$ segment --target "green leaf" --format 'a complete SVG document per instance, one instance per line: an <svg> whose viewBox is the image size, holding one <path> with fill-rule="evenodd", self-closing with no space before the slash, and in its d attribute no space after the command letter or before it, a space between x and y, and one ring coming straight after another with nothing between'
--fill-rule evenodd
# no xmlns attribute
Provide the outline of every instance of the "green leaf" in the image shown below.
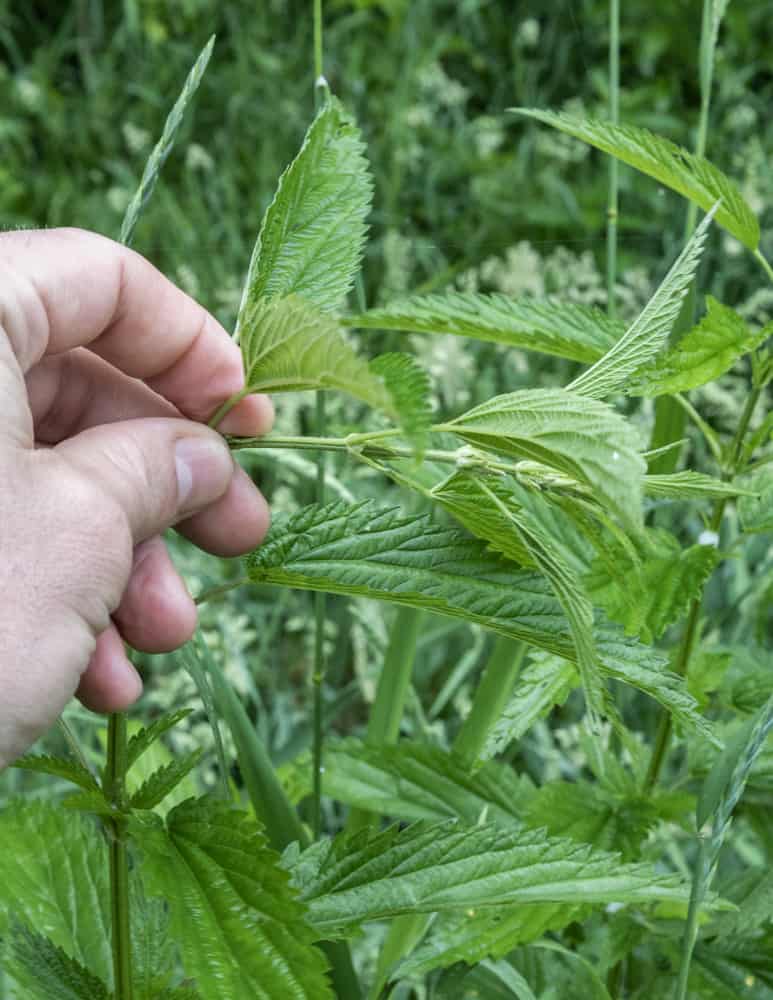
<svg viewBox="0 0 773 1000"><path fill-rule="evenodd" d="M413 607L420 607L477 624L570 659L576 655L566 620L546 580L486 551L482 542L437 525L427 516L405 516L396 508L380 509L368 501L351 506L340 503L303 509L288 517L277 517L265 542L246 559L247 573L254 582L374 598ZM665 658L599 623L594 631L603 675L628 683L650 694L687 726L696 727L712 739L710 727L698 713L682 679L664 670Z"/></svg>
<svg viewBox="0 0 773 1000"><path fill-rule="evenodd" d="M595 602L605 609L610 618L623 624L628 634L637 634L649 642L661 636L669 626L680 620L686 613L691 601L700 595L706 582L720 561L720 556L715 546L699 544L683 549L675 537L662 530L648 530L646 537L646 546L639 562L635 563L621 546L615 558L612 576L609 563L597 560L585 580Z"/></svg>
<svg viewBox="0 0 773 1000"><path fill-rule="evenodd" d="M533 389L496 396L442 426L472 444L518 458L529 459L558 470L587 486L598 500L636 530L641 525L641 484L646 464L639 453L636 431L625 419L604 403L562 390Z"/></svg>
<svg viewBox="0 0 773 1000"><path fill-rule="evenodd" d="M514 300L500 294L448 292L443 294L409 297L343 320L344 324L352 327L427 333L452 334L539 352L585 363L592 363L603 355L624 332L624 326L596 308L565 302L543 301L526 298Z"/></svg>
<svg viewBox="0 0 773 1000"><path fill-rule="evenodd" d="M760 238L759 224L753 212L743 198L736 184L709 161L645 129L594 119L581 119L568 114L535 109L515 108L511 110L549 125L607 153L653 178L692 201L706 212L719 201L717 221L751 251L757 250Z"/></svg>
<svg viewBox="0 0 773 1000"><path fill-rule="evenodd" d="M432 406L429 398L430 388L429 376L416 359L408 354L396 352L381 355L370 363L370 370L382 380L392 400L401 427L406 437L414 443L420 454L426 446L432 421Z"/></svg>
<svg viewBox="0 0 773 1000"><path fill-rule="evenodd" d="M8 932L12 917L44 932L54 946L61 948L77 963L108 984L112 983L107 845L93 820L39 800L24 803L12 800L0 814L0 886L0 937Z"/></svg>
<svg viewBox="0 0 773 1000"><path fill-rule="evenodd" d="M294 860L285 858L302 899L309 904L308 918L320 934L340 934L365 922L397 914L494 907L507 903L584 903L685 901L687 891L674 877L657 875L649 865L622 865L619 857L565 840L546 837L544 831L504 828L498 825L470 828L452 822L437 824L416 824L399 831L394 827L379 833L368 829L349 840L343 837L317 842Z"/></svg>
<svg viewBox="0 0 773 1000"><path fill-rule="evenodd" d="M11 766L18 768L43 773L64 779L90 792L100 793L100 787L95 777L76 759L44 755L35 755L29 754L16 759Z"/></svg>
<svg viewBox="0 0 773 1000"><path fill-rule="evenodd" d="M678 473L644 476L644 490L648 495L672 499L718 499L745 496L756 497L756 493L752 490L740 485L738 481L726 482L707 475L689 470L685 470Z"/></svg>
<svg viewBox="0 0 773 1000"><path fill-rule="evenodd" d="M202 701L207 719L212 733L216 759L218 768L218 782L222 799L229 799L231 795L229 784L230 764L226 757L220 726L220 721L213 694L211 678L198 657L192 656L183 659L183 667L191 678Z"/></svg>
<svg viewBox="0 0 773 1000"><path fill-rule="evenodd" d="M701 258L713 212L709 212L699 225L662 282L645 307L620 340L597 362L583 373L568 386L569 391L596 398L604 398L614 393L627 391L630 378L636 371L656 357L668 341L671 331L681 311L683 301L694 279Z"/></svg>
<svg viewBox="0 0 773 1000"><path fill-rule="evenodd" d="M203 749L198 749L175 759L152 773L131 796L130 802L131 808L149 810L163 801L197 765L203 755Z"/></svg>
<svg viewBox="0 0 773 1000"><path fill-rule="evenodd" d="M531 799L526 808L525 819L529 826L545 828L550 835L565 837L603 849L619 851L625 861L639 857L641 842L660 817L655 801L631 788L615 792L587 781L555 781L542 786Z"/></svg>
<svg viewBox="0 0 773 1000"><path fill-rule="evenodd" d="M627 390L630 395L654 396L685 392L714 380L729 370L739 358L749 353L765 341L773 331L772 324L753 332L735 311L708 295L706 316L674 346L635 372Z"/></svg>
<svg viewBox="0 0 773 1000"><path fill-rule="evenodd" d="M566 659L543 653L533 653L528 664L520 674L515 692L504 711L489 733L480 758L488 759L504 752L510 744L525 734L538 719L548 714L554 706L563 704L577 684L578 679L575 666Z"/></svg>
<svg viewBox="0 0 773 1000"><path fill-rule="evenodd" d="M324 759L325 772L324 789L326 795L354 807L405 820L458 818L472 825L484 814L488 822L510 824L522 814L525 801L533 793L529 779L520 778L511 768L491 762L472 775L447 751L426 744L404 741L397 745L367 745L352 739L327 746Z"/></svg>
<svg viewBox="0 0 773 1000"><path fill-rule="evenodd" d="M256 817L265 828L271 845L279 850L295 840L304 841L304 829L296 811L284 793L266 748L244 706L201 636L197 634L178 655L191 668L206 671L212 686L212 692L217 710L230 731L242 779Z"/></svg>
<svg viewBox="0 0 773 1000"><path fill-rule="evenodd" d="M66 796L60 804L65 808L102 816L114 818L121 815L121 810L106 798L101 790L97 792L80 792Z"/></svg>
<svg viewBox="0 0 773 1000"><path fill-rule="evenodd" d="M165 826L153 815L144 821L134 818L130 827L142 853L142 873L148 892L168 902L171 933L180 946L183 966L204 997L248 997L260 1000L320 1000L333 996L325 976L326 960L313 945L314 935L304 920L304 909L289 886L287 874L278 866L278 855L269 848L255 821L217 800L200 799L183 802L168 814Z"/></svg>
<svg viewBox="0 0 773 1000"><path fill-rule="evenodd" d="M590 907L566 903L531 903L517 905L443 912L437 916L425 941L399 965L395 973L395 977L422 976L435 969L442 968L461 962L472 965L489 958L505 957L514 947L537 939L547 932L559 930L586 914Z"/></svg>
<svg viewBox="0 0 773 1000"><path fill-rule="evenodd" d="M745 488L756 493L755 497L743 496L739 502L738 509L742 530L747 533L761 533L773 531L773 471L764 468L740 478L740 485Z"/></svg>
<svg viewBox="0 0 773 1000"><path fill-rule="evenodd" d="M175 991L170 982L179 965L176 945L169 933L169 919L165 901L148 897L139 877L130 878L131 950L134 995L137 1000L158 1000L163 997L175 997ZM198 997L198 993L193 993L193 997Z"/></svg>
<svg viewBox="0 0 773 1000"><path fill-rule="evenodd" d="M525 549L529 559L548 580L565 613L571 632L580 676L592 721L597 722L604 710L604 691L599 675L599 664L593 636L593 609L591 601L574 570L563 556L550 531L552 512L549 504L539 496L530 493L509 477L500 481L461 469L432 491L433 497L454 512L473 533L487 541L492 549L512 558Z"/></svg>
<svg viewBox="0 0 773 1000"><path fill-rule="evenodd" d="M372 372L367 361L359 357L344 339L335 319L320 312L300 299L291 297L269 301L257 300L246 307L242 318L241 341L246 383L251 392L274 392L319 389L336 389L344 391L374 407L396 417L397 411L382 379Z"/></svg>
<svg viewBox="0 0 773 1000"><path fill-rule="evenodd" d="M11 975L24 990L25 1000L97 1000L110 1000L112 995L103 981L43 934L37 933L18 921L13 924L11 932Z"/></svg>
<svg viewBox="0 0 773 1000"><path fill-rule="evenodd" d="M706 935L715 933L724 939L732 937L752 937L767 925L773 925L773 870L754 867L742 873L734 871L729 879L719 887L721 895L737 906L736 910L715 915Z"/></svg>
<svg viewBox="0 0 773 1000"><path fill-rule="evenodd" d="M143 727L131 736L127 745L126 757L127 761L126 766L128 770L149 747L164 734L173 728L192 713L192 709L188 708L160 716L149 726Z"/></svg>
<svg viewBox="0 0 773 1000"><path fill-rule="evenodd" d="M359 267L367 229L366 220L372 198L372 184L359 131L352 118L336 98L330 97L309 127L299 153L281 177L273 200L266 211L252 256L236 330L242 332L244 311L254 306L258 299L298 295L312 303L321 311L336 310L350 290Z"/></svg>
<svg viewBox="0 0 773 1000"><path fill-rule="evenodd" d="M749 1000L773 1000L773 935L769 933L763 937L746 941L734 939L713 941L696 945L690 977L691 998L694 994L701 1000L738 1000L745 997Z"/></svg>

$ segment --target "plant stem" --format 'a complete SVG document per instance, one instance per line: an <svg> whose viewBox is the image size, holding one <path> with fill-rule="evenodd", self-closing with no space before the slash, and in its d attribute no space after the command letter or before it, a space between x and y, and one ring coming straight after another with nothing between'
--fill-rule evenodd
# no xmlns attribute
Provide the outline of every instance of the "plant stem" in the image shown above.
<svg viewBox="0 0 773 1000"><path fill-rule="evenodd" d="M618 188L618 161L616 157L609 157L609 182L607 220L607 308L609 316L613 318L616 314L615 288L617 265ZM609 111L611 123L617 124L619 120L619 27L620 19L619 0L610 0L609 15Z"/></svg>
<svg viewBox="0 0 773 1000"><path fill-rule="evenodd" d="M201 605L211 600L215 600L224 595L232 590L251 582L247 576L236 581L209 589L204 591L195 598L195 605Z"/></svg>
<svg viewBox="0 0 773 1000"><path fill-rule="evenodd" d="M317 436L272 436L265 438L248 438L228 437L227 441L231 450L263 450L282 449L348 452L358 457L395 459L404 458L415 458L415 451L408 447L369 443L371 439L370 435L358 435L341 438ZM425 459L442 463L458 465L460 458L459 451L428 449L423 453ZM516 464L496 460L493 456L480 454L481 467L504 472L513 475L519 475ZM443 425L438 425L434 430L444 430ZM386 435L379 432L381 438Z"/></svg>
<svg viewBox="0 0 773 1000"><path fill-rule="evenodd" d="M216 429L228 413L232 409L244 398L251 393L251 389L247 387L244 388L227 399L218 409L208 423L209 427Z"/></svg>
<svg viewBox="0 0 773 1000"><path fill-rule="evenodd" d="M322 0L313 0L313 19L314 41L314 69L315 81L318 81L323 75L323 50L322 21Z"/></svg>
<svg viewBox="0 0 773 1000"><path fill-rule="evenodd" d="M714 60L713 0L704 0L700 46L700 82L701 104L698 129L694 150L697 155L704 156L707 142ZM683 436L685 424L685 413L671 397L663 396L656 401L656 420L651 443L653 447L669 444ZM696 293L696 280L692 280L670 338L672 345L691 327L694 320ZM681 451L677 449L649 463L648 471L653 474L666 474L675 471ZM684 242L690 238L695 228L697 217L697 205L689 201L685 219Z"/></svg>
<svg viewBox="0 0 773 1000"><path fill-rule="evenodd" d="M320 591L314 597L315 632L314 637L314 658L312 679L313 697L312 796L312 825L313 839L318 840L321 834L322 817L321 808L324 738L323 687L326 667L324 645L327 595ZM319 107L322 94L318 85L323 78L323 23L322 0L313 0L314 78L314 94L315 106ZM325 452L321 449L316 456L317 475L315 497L317 504L322 505L325 500ZM325 412L325 398L323 392L318 390L315 395L315 429L318 436L324 435L326 423Z"/></svg>
<svg viewBox="0 0 773 1000"><path fill-rule="evenodd" d="M324 633L327 595L323 592L316 592L314 599L315 625L314 658L312 681L313 691L313 756L312 827L314 839L318 839L321 832L321 808L324 734L323 729L323 687L325 672ZM325 470L324 451L320 451L317 456L316 502L323 505L325 497ZM317 391L316 396L316 406L315 421L317 433L323 435L325 426L324 393Z"/></svg>
<svg viewBox="0 0 773 1000"><path fill-rule="evenodd" d="M729 452L727 466L722 477L726 482L738 474L744 439L753 413L762 392L762 388L755 388L749 393ZM661 715L652 755L644 783L645 793L651 792L658 780L665 758L672 732L672 716L667 712ZM686 625L675 665L675 672L683 677L687 676L691 657L697 634L703 598L702 593L691 602ZM723 497L716 500L708 530L719 534L728 498Z"/></svg>
<svg viewBox="0 0 773 1000"><path fill-rule="evenodd" d="M107 821L109 844L109 865L114 985L116 1000L132 1000L131 951L128 858L124 817L116 817ZM125 787L127 734L125 714L119 713L110 716L108 723L107 756L104 789L106 797L119 810L124 810L126 803L126 791Z"/></svg>
<svg viewBox="0 0 773 1000"><path fill-rule="evenodd" d="M773 282L773 268L759 249L754 251L754 257L761 265L765 271L769 279Z"/></svg>
<svg viewBox="0 0 773 1000"><path fill-rule="evenodd" d="M698 928L698 917L706 886L707 878L705 858L706 854L706 847L704 838L698 837L698 853L696 859L688 911L687 921L684 934L682 954L678 979L674 993L674 1000L686 1000L690 965Z"/></svg>
<svg viewBox="0 0 773 1000"><path fill-rule="evenodd" d="M366 741L371 745L397 742L404 705L410 684L418 637L425 614L421 609L401 607L397 612L391 631L389 642L378 684L374 703L367 729Z"/></svg>
<svg viewBox="0 0 773 1000"><path fill-rule="evenodd" d="M485 744L491 729L499 718L510 697L521 668L527 648L525 644L502 636L497 636L490 656L474 696L472 706L453 743L453 754L470 770L475 764Z"/></svg>
<svg viewBox="0 0 773 1000"><path fill-rule="evenodd" d="M364 741L371 746L397 743L400 724L410 684L418 637L425 612L415 608L399 607L391 628L389 640ZM352 809L346 825L347 833L353 833L367 826L374 818L373 812L363 809Z"/></svg>

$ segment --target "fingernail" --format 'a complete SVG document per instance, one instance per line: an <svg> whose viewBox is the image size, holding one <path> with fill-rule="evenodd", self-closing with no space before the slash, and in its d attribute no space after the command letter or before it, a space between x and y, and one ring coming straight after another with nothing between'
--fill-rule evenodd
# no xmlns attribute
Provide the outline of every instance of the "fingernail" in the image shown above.
<svg viewBox="0 0 773 1000"><path fill-rule="evenodd" d="M178 489L178 508L181 514L189 514L206 506L224 494L228 487L234 472L234 464L226 444L215 439L192 437L178 440L175 447L175 461Z"/></svg>

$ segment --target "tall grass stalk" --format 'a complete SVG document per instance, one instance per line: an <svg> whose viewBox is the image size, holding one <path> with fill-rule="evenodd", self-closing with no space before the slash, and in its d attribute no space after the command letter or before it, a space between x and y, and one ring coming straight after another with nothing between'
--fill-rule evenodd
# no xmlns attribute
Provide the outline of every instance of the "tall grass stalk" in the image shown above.
<svg viewBox="0 0 773 1000"><path fill-rule="evenodd" d="M313 698L312 797L312 830L315 841L321 835L322 817L321 807L324 739L324 721L323 704L325 669L324 633L326 614L326 594L319 592L314 595L315 638L312 682ZM322 97L322 91L318 84L323 79L323 37L322 0L313 0L314 88L315 103L318 107ZM315 497L317 503L321 505L325 500L325 452L319 451L316 456L317 475ZM324 395L317 390L315 406L315 434L324 437L326 425Z"/></svg>
<svg viewBox="0 0 773 1000"><path fill-rule="evenodd" d="M726 4L717 4L715 0L704 0L699 55L699 72L701 101L699 119L694 151L699 156L705 155L707 142L713 78L714 59L719 28ZM668 445L680 439L684 433L686 417L683 410L672 396L663 396L657 400L655 411L656 417L650 447L657 448ZM691 285L671 335L672 344L693 326L696 301L696 280ZM675 449L650 460L647 470L652 474L666 474L675 471L682 449ZM693 201L688 201L683 238L684 243L691 237L697 223L697 206Z"/></svg>
<svg viewBox="0 0 773 1000"><path fill-rule="evenodd" d="M616 317L616 304L615 289L617 273L618 192L618 173L619 163L616 157L609 157L609 178L607 220L607 309L610 317ZM619 121L619 91L620 79L619 48L620 0L610 0L609 15L609 118L616 125Z"/></svg>

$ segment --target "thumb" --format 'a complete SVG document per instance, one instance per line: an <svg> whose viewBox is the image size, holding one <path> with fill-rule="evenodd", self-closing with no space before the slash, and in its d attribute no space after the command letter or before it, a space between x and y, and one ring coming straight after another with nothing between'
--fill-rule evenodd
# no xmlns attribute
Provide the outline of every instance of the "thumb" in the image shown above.
<svg viewBox="0 0 773 1000"><path fill-rule="evenodd" d="M224 439L216 432L196 423L181 419L138 419L97 426L61 443L55 450L76 470L84 474L90 487L116 503L125 515L135 544L147 539L204 508L226 493L236 467Z"/></svg>

